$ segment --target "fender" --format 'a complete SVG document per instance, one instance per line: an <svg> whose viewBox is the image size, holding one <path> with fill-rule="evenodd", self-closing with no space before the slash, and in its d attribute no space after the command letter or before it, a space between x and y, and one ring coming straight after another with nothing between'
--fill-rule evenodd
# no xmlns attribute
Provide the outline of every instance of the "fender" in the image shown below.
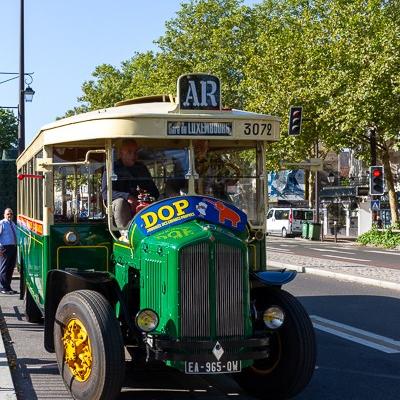
<svg viewBox="0 0 400 400"><path fill-rule="evenodd" d="M281 269L283 270L270 270L258 272L251 272L250 277L251 283L253 287L262 286L281 286L288 283L293 280L296 276L298 272L292 270Z"/></svg>
<svg viewBox="0 0 400 400"><path fill-rule="evenodd" d="M73 272L69 272L62 270L52 270L48 272L47 281L47 288L45 298L44 341L44 347L49 353L54 353L54 341L53 334L56 310L62 298L67 294L73 291L85 289L92 290L101 293L110 303L113 308L119 300L123 317L128 326L132 329L133 327L129 320L127 308L121 291L113 276L107 272L89 272L85 271Z"/></svg>

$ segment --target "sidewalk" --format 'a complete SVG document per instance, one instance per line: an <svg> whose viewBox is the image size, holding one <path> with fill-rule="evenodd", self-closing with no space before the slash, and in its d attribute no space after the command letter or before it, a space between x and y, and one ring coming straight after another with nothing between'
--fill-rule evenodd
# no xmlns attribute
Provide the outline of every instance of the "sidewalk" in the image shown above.
<svg viewBox="0 0 400 400"><path fill-rule="evenodd" d="M15 390L11 374L7 356L4 344L3 334L5 334L5 328L6 324L0 308L0 327L1 331L0 340L0 400L15 400L17 399ZM5 295L0 295L1 296Z"/></svg>
<svg viewBox="0 0 400 400"><path fill-rule="evenodd" d="M277 268L285 268L295 270L302 273L308 273L333 278L338 280L342 280L354 282L396 290L400 290L400 270L373 266L367 266L353 263L303 256L287 254L283 254L269 249L267 252L267 263L268 267ZM353 241L348 238L338 238L338 243L345 243L349 244ZM331 241L332 237L328 237L326 241Z"/></svg>

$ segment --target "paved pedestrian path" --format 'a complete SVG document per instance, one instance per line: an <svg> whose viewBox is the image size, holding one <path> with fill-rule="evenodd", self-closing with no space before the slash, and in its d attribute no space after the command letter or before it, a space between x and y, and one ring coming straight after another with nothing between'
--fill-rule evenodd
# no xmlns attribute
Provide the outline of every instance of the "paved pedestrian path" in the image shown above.
<svg viewBox="0 0 400 400"><path fill-rule="evenodd" d="M307 273L329 277L341 280L351 281L396 290L400 290L400 270L396 269L385 268L374 266L367 266L359 264L319 258L295 255L287 254L283 254L269 249L267 252L267 266L273 268L282 268L293 269L302 273Z"/></svg>

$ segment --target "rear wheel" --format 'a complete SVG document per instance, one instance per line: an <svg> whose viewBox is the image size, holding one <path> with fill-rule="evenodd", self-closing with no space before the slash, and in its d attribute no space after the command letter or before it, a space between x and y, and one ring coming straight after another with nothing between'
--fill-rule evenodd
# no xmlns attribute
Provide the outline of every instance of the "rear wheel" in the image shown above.
<svg viewBox="0 0 400 400"><path fill-rule="evenodd" d="M272 335L270 343L271 351L268 359L256 360L252 366L243 370L240 374L233 374L234 378L242 388L260 399L286 399L291 398L302 391L310 381L315 367L316 359L316 347L314 330L310 318L299 301L286 291L274 289L268 289L265 302L258 302L257 311L263 312L267 304L280 306L285 311L285 321L282 327Z"/></svg>
<svg viewBox="0 0 400 400"><path fill-rule="evenodd" d="M24 285L24 307L25 319L27 322L34 323L38 323L42 321L42 314L40 310L26 285Z"/></svg>
<svg viewBox="0 0 400 400"><path fill-rule="evenodd" d="M74 399L83 400L112 400L118 396L123 382L125 370L124 345L119 324L115 316L115 312L105 297L95 291L85 290L80 290L67 294L61 301L56 312L54 331L54 340L58 366L66 387L71 393Z"/></svg>

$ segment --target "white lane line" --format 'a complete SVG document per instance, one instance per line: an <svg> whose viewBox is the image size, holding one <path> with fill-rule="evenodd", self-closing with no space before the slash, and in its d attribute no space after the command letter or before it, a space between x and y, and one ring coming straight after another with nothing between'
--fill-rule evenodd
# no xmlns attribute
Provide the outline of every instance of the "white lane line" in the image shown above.
<svg viewBox="0 0 400 400"><path fill-rule="evenodd" d="M327 257L343 259L347 260L358 261L372 261L369 259L363 259L348 257L343 257L334 255L330 255L326 254L325 256Z"/></svg>
<svg viewBox="0 0 400 400"><path fill-rule="evenodd" d="M353 255L357 253L351 252L340 250L325 249L315 248L310 248L310 250L313 250L323 252L329 252L345 254L349 254Z"/></svg>
<svg viewBox="0 0 400 400"><path fill-rule="evenodd" d="M297 247L297 245L293 244L280 244L281 247Z"/></svg>
<svg viewBox="0 0 400 400"><path fill-rule="evenodd" d="M369 347L389 354L400 353L400 341L398 341L379 335L344 324L314 315L310 316L315 328L334 335Z"/></svg>
<svg viewBox="0 0 400 400"><path fill-rule="evenodd" d="M367 253L372 253L390 255L400 255L400 253L393 251L385 251L369 250L363 250Z"/></svg>
<svg viewBox="0 0 400 400"><path fill-rule="evenodd" d="M274 249L270 248L270 249L267 248L268 251L279 253L290 254L292 254L292 251L284 249Z"/></svg>

